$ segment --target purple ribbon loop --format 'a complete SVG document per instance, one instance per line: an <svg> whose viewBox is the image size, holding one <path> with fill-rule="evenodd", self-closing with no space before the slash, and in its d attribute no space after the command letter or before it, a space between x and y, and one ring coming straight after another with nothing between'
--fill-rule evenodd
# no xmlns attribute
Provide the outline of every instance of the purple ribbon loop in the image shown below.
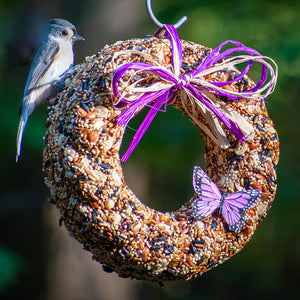
<svg viewBox="0 0 300 300"><path fill-rule="evenodd" d="M152 60L153 65L146 63L135 62L122 65L115 71L112 81L112 86L113 92L118 99L116 106L124 110L117 118L117 122L119 126L126 127L130 120L145 107L149 106L150 110L137 131L128 149L121 160L126 161L140 140L161 107L172 103L180 89L185 92L189 101L194 100L200 108L204 105L209 112L203 113L208 119L212 119L212 115L216 116L235 136L242 144L248 137L253 130L250 124L235 112L228 113L228 109L222 108L222 105L216 105L212 98L214 95L227 97L234 101L238 101L241 99L246 99L254 103L261 101L274 91L277 78L277 64L271 59L262 55L257 51L247 47L240 43L235 41L226 41L222 43L217 47L192 71L184 74L180 76L182 66L183 54L181 42L176 29L171 25L166 25L155 34L156 37L162 34L169 38L172 50L171 69ZM257 84L252 88L246 91L237 92L225 89L224 87L240 80L248 73L254 61L262 64L262 71L261 76ZM221 82L207 81L205 77L218 71L225 71L227 68L233 70L234 65L246 63L246 66L242 72L239 72L233 80ZM140 75L141 79L135 82L132 75L125 86L120 94L119 86L126 73L134 71L134 75ZM141 74L155 74L155 80L152 84L147 83ZM232 43L234 46L221 52L222 48ZM270 60L275 65L275 72L273 69L266 59ZM233 53L246 53L246 55L240 55L234 56ZM268 81L268 72L270 72L270 78ZM130 50L124 53L130 53Z"/></svg>

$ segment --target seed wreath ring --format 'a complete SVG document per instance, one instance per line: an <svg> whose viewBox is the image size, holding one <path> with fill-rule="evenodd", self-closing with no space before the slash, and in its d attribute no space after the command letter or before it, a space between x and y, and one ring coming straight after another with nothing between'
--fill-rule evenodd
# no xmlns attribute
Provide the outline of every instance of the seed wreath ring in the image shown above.
<svg viewBox="0 0 300 300"><path fill-rule="evenodd" d="M245 212L245 224L239 232L235 233L228 230L221 217L213 215L201 221L193 217L191 204L197 197L197 193L177 211L161 213L143 204L125 183L119 156L119 151L125 129L117 125L116 119L122 110L114 106L116 100L111 87L112 76L116 67L128 62L144 61L141 55L121 55L114 59L114 55L119 51L134 49L151 56L165 65L170 64L171 50L169 40L153 37L129 40L105 46L103 50L75 67L74 72L70 74L49 113L45 138L44 162L45 182L50 189L51 200L61 212L61 220L70 234L92 253L94 259L103 265L103 269L108 272L116 271L119 276L161 282L175 280L188 280L201 274L222 263L240 251L253 235L258 225L266 215L274 199L276 191L276 167L279 157L279 143L278 136L271 120L268 115L264 102L248 105L238 102L228 101L229 105L243 116L254 127L254 135L242 144L236 141L233 135L224 128L231 146L224 150L200 128L200 134L205 140L206 173L221 189L224 185L224 179L230 167L231 176L225 191L229 193L245 189L260 189L263 193L261 198L254 207ZM183 62L186 69L193 70L199 62L205 58L210 49L187 41L182 41L183 55ZM192 106L182 104L179 93L171 105L182 111L184 115L191 115ZM253 81L249 77L239 84L232 84L228 87L237 90L253 86ZM216 77L226 76L230 80L231 73L219 72ZM208 126L200 111L198 122Z"/></svg>

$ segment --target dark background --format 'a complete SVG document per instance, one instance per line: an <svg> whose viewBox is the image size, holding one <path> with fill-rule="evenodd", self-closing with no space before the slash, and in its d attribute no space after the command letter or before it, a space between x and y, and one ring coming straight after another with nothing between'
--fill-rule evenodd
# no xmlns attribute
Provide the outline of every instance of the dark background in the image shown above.
<svg viewBox="0 0 300 300"><path fill-rule="evenodd" d="M60 17L71 21L86 40L75 45L75 62L80 63L84 58L99 51L105 44L154 33L157 28L148 17L143 0L87 0L83 1L33 0L0 0L0 233L0 299L144 299L246 299L296 299L299 294L300 244L299 232L300 222L299 179L300 111L299 106L300 50L300 2L296 0L279 1L253 0L216 1L204 0L153 0L153 10L162 23L174 23L185 14L189 19L179 30L180 37L213 48L225 40L237 40L273 58L279 66L279 76L276 90L269 98L267 106L280 137L281 153L278 169L278 191L272 209L249 243L241 252L224 264L196 279L180 283L167 283L164 289L157 284L120 278L115 274L104 273L101 266L92 260L89 253L82 250L82 246L68 235L65 229L58 225L59 213L47 200L48 191L43 181L42 165L43 137L47 115L47 105L38 106L30 118L25 132L22 155L19 163L15 164L15 145L19 106L33 54L39 43L43 29L49 18ZM159 113L133 154L124 166L126 181L143 202L161 211L174 210L189 199L193 192L191 177L193 165L199 164L204 167L203 144L197 130L181 112L169 107L166 113ZM141 116L129 124L136 129ZM124 147L133 132L128 128Z"/></svg>

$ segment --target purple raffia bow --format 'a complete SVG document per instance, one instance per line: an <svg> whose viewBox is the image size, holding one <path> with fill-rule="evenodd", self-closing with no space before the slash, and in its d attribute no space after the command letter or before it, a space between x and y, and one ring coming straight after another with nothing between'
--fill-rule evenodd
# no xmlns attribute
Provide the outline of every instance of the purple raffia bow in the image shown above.
<svg viewBox="0 0 300 300"><path fill-rule="evenodd" d="M231 131L240 142L245 142L253 130L252 126L234 110L229 111L228 105L218 98L213 96L224 96L233 100L246 99L251 100L255 103L262 100L272 93L275 87L277 76L277 65L273 60L267 57L263 56L255 50L247 47L240 43L235 41L225 41L217 47L192 71L180 76L182 65L183 55L182 46L176 29L171 25L164 25L164 27L157 32L156 37L165 31L164 35L169 38L172 50L172 67L168 68L151 59L152 65L147 63L138 62L128 63L120 66L115 72L112 81L113 92L119 99L116 106L124 109L117 118L118 125L125 127L133 117L145 107L150 105L150 110L137 131L128 149L121 160L126 161L140 140L161 107L170 104L175 98L179 90L184 91L189 101L193 100L196 104L204 113L211 127L216 127L217 135L223 130L219 124L216 124L216 116ZM253 88L246 91L238 92L222 88L240 80L247 74L252 65L253 60L262 64L262 72L260 80ZM231 81L215 82L208 82L205 78L207 75L230 68L240 63L247 63L246 67ZM139 73L152 74L159 78L156 82L143 86L141 84L145 78L140 79L126 87L120 95L119 83L122 78L125 82L124 75L131 70L135 70L134 75ZM230 43L235 46L221 52L222 47ZM248 55L229 56L235 52L244 52ZM272 61L275 66L275 72L270 64L265 61L266 58ZM123 51L122 54L131 52L137 54L137 51ZM271 78L267 80L269 69ZM223 146L228 147L225 141ZM197 122L191 115L190 117ZM130 80L133 80L131 75Z"/></svg>

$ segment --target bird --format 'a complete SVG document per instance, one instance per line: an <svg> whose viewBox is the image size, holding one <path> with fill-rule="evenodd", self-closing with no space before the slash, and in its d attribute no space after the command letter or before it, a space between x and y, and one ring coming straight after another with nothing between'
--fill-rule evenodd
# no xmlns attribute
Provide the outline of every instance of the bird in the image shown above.
<svg viewBox="0 0 300 300"><path fill-rule="evenodd" d="M61 84L72 69L74 60L73 45L74 41L84 40L84 38L78 34L74 25L63 19L51 19L48 30L42 40L40 46L33 59L25 87L23 97L21 101L20 109L19 113L20 117L18 128L16 147L17 145L16 158L17 163L21 154L22 139L26 124L31 113L32 113L36 106L55 97Z"/></svg>

